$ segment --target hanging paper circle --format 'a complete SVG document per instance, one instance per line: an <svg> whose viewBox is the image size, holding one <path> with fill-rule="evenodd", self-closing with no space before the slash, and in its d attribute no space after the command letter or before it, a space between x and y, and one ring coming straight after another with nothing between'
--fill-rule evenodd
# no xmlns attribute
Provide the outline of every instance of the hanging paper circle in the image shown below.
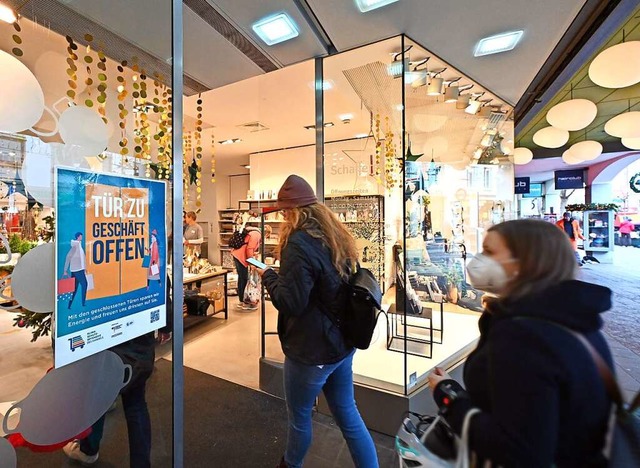
<svg viewBox="0 0 640 468"><path fill-rule="evenodd" d="M558 129L552 126L548 126L537 131L533 136L533 141L539 146L546 148L559 148L565 145L569 139L569 131Z"/></svg>
<svg viewBox="0 0 640 468"><path fill-rule="evenodd" d="M13 271L11 278L12 295L22 307L32 312L45 313L53 312L55 299L54 287L55 283L54 264L54 243L45 243L32 249L20 258Z"/></svg>
<svg viewBox="0 0 640 468"><path fill-rule="evenodd" d="M17 59L4 51L0 50L0 131L8 133L17 133L28 129L39 121L44 111L44 94L40 85L31 71Z"/></svg>
<svg viewBox="0 0 640 468"><path fill-rule="evenodd" d="M63 141L69 146L78 147L77 151L84 156L94 156L105 150L108 144L109 138L109 129L100 115L95 111L83 106L74 106L65 110L59 118L60 135Z"/></svg>
<svg viewBox="0 0 640 468"><path fill-rule="evenodd" d="M27 153L22 165L21 176L27 193L43 205L49 207L53 207L53 151L46 153L40 153L36 154L31 152Z"/></svg>
<svg viewBox="0 0 640 468"><path fill-rule="evenodd" d="M562 160L567 164L570 165L574 165L582 163L584 161L580 157L572 152L570 148L564 152L562 156Z"/></svg>
<svg viewBox="0 0 640 468"><path fill-rule="evenodd" d="M612 136L620 138L640 138L640 111L632 111L620 114L607 121L604 127L606 133Z"/></svg>
<svg viewBox="0 0 640 468"><path fill-rule="evenodd" d="M559 103L552 107L547 113L546 119L550 125L558 129L570 131L577 131L585 128L593 122L597 115L598 110L596 104L586 99L573 99Z"/></svg>

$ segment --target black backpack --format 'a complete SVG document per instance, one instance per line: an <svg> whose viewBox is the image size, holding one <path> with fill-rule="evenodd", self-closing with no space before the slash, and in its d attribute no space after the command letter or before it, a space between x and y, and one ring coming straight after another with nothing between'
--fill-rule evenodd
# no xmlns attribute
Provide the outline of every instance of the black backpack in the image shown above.
<svg viewBox="0 0 640 468"><path fill-rule="evenodd" d="M340 329L349 344L359 349L368 349L371 341L381 306L382 293L379 284L371 271L358 265L356 271L350 277L346 286L348 294L347 301L347 306L341 317Z"/></svg>
<svg viewBox="0 0 640 468"><path fill-rule="evenodd" d="M238 249L248 243L245 240L248 233L245 227L240 230L236 231L235 230L229 240L229 247L234 250Z"/></svg>

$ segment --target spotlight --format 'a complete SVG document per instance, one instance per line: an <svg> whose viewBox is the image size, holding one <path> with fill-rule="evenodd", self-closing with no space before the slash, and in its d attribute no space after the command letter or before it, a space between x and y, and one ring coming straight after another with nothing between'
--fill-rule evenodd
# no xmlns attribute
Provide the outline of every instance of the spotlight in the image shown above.
<svg viewBox="0 0 640 468"><path fill-rule="evenodd" d="M1 3L0 4L0 20L11 24L16 22L17 20L17 15L14 11L14 10L7 6Z"/></svg>

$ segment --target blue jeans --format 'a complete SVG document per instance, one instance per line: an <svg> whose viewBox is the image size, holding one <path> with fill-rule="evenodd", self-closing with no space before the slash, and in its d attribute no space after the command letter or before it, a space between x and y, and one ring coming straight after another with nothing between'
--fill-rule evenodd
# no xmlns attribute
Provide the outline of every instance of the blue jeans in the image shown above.
<svg viewBox="0 0 640 468"><path fill-rule="evenodd" d="M300 468L312 441L312 410L317 396L323 391L336 422L340 428L345 439L356 467L367 468L375 468L379 467L375 447L372 439L357 409L354 396L352 365L353 352L338 363L321 366L310 366L285 358L284 369L284 382L288 416L288 439L284 458L289 468Z"/></svg>
<svg viewBox="0 0 640 468"><path fill-rule="evenodd" d="M130 462L130 468L150 468L151 446L151 423L145 396L146 379L134 387L126 389L122 394L122 402L127 424L129 444ZM92 456L98 453L105 423L105 414L92 425L92 432L88 437L80 441L80 450L86 454Z"/></svg>

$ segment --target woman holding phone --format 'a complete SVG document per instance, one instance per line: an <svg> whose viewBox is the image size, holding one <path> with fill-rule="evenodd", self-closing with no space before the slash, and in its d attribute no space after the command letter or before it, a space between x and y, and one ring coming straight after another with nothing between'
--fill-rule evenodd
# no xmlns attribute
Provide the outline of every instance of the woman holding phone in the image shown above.
<svg viewBox="0 0 640 468"><path fill-rule="evenodd" d="M258 270L278 312L278 333L285 356L284 371L284 382L288 416L288 435L286 451L278 467L297 468L301 466L311 443L312 433L312 411L317 395L323 391L332 413L345 438L356 467L377 468L378 464L374 443L357 409L354 398L352 361L355 349L347 344L331 317L339 314L346 305L345 281L349 276L351 267L358 261L354 239L331 211L317 199L310 185L298 175L290 175L278 193L278 206L283 212L285 221L282 227L278 250L281 266L278 274L273 269Z"/></svg>

